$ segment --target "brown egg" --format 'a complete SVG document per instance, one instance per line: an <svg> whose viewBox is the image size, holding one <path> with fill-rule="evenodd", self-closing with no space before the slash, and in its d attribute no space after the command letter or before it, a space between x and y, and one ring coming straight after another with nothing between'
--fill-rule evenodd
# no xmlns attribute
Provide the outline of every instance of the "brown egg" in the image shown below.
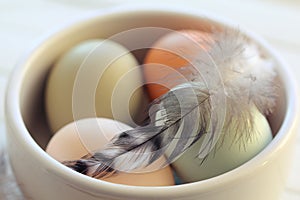
<svg viewBox="0 0 300 200"><path fill-rule="evenodd" d="M152 47L147 54L144 60L144 76L146 80L148 92L151 100L155 99L165 93L171 88L179 84L187 81L191 72L186 66L191 66L190 62L192 61L194 56L200 51L208 49L208 43L213 41L212 37L210 33L194 30L183 30L181 31L175 31L164 36L157 41Z"/></svg>
<svg viewBox="0 0 300 200"><path fill-rule="evenodd" d="M68 124L61 129L53 136L46 149L47 153L60 162L70 160L75 160L80 158L90 152L94 152L95 150L100 149L113 137L119 133L126 130L132 129L130 126L114 120L103 118L87 118L89 119L84 119ZM147 167L131 173L121 172L119 174L104 178L102 180L115 183L138 186L163 186L174 185L174 180L171 168L168 166L161 168L161 166L165 161L166 158L162 157Z"/></svg>

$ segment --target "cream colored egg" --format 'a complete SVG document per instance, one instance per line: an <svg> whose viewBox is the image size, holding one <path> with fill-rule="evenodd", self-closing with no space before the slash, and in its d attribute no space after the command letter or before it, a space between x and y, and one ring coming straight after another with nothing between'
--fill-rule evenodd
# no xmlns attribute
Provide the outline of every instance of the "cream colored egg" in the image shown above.
<svg viewBox="0 0 300 200"><path fill-rule="evenodd" d="M70 160L78 159L90 152L93 152L107 144L110 139L122 131L133 129L130 126L114 120L103 118L87 118L89 119L84 119L73 122L65 126L61 129L53 136L46 149L47 153L60 162ZM161 157L160 159L147 167L133 173L129 173L121 172L121 173L107 178L103 178L102 180L122 184L140 186L163 186L174 185L174 180L171 168L167 166L161 169L161 165L165 163L165 158Z"/></svg>
<svg viewBox="0 0 300 200"><path fill-rule="evenodd" d="M95 39L82 42L69 50L57 61L50 73L47 81L45 99L47 118L52 131L55 132L68 123L79 119L91 117L104 117L116 119L123 122L132 125L136 124L132 118L136 117L144 98L143 91L141 87L143 83L142 73L134 56L124 47L112 41L108 40Z"/></svg>
<svg viewBox="0 0 300 200"><path fill-rule="evenodd" d="M258 111L256 107L252 107L252 113L254 117L253 122L254 130L251 135L244 133L237 133L234 126L229 127L228 131L222 135L213 150L210 152L205 160L197 158L201 146L204 139L204 136L198 141L172 164L172 166L180 178L185 182L192 182L210 178L227 172L243 164L255 156L271 142L272 138L272 133L268 122L265 117Z"/></svg>

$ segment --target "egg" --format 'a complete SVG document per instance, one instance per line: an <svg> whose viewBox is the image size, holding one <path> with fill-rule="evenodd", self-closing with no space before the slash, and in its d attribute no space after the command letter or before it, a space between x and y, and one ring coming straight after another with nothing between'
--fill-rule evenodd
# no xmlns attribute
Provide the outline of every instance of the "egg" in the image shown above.
<svg viewBox="0 0 300 200"><path fill-rule="evenodd" d="M208 50L208 43L213 42L213 37L212 39L211 33L201 31L193 30L182 30L180 31L174 31L162 37L156 42L154 44L145 56L143 69L145 80L147 84L147 90L149 94L151 101L167 92L171 88L177 85L185 82L191 79L191 75L195 69L185 67L192 64L191 63L199 51Z"/></svg>
<svg viewBox="0 0 300 200"><path fill-rule="evenodd" d="M45 100L47 119L52 132L54 133L66 124L79 119L91 117L103 117L116 119L130 125L134 125L138 116L139 111L145 96L142 88L143 82L142 72L135 58L126 48L115 42L109 40L99 39L91 39L80 43L73 47L60 57L49 73L46 85Z"/></svg>
<svg viewBox="0 0 300 200"><path fill-rule="evenodd" d="M131 127L123 123L111 119L103 118L88 118L86 119L82 119L68 124L58 131L51 139L47 146L46 151L47 153L60 162L70 160L76 160L87 154L104 147L112 137L124 131L132 129ZM130 173L124 172L120 172L119 174L104 178L102 180L114 183L138 186L163 186L174 185L173 173L170 166L160 167L166 161L164 157L162 157L145 168Z"/></svg>
<svg viewBox="0 0 300 200"><path fill-rule="evenodd" d="M231 123L225 133L224 129L216 145L209 153L205 159L196 157L199 155L199 151L204 139L205 135L180 156L179 158L172 163L172 166L179 177L185 182L191 182L203 180L217 176L234 169L240 166L257 155L261 151L272 141L272 132L268 122L264 115L262 115L256 107L252 107L253 122L253 132L249 133L246 129L244 133L237 132L236 125L240 119L235 119L236 121Z"/></svg>

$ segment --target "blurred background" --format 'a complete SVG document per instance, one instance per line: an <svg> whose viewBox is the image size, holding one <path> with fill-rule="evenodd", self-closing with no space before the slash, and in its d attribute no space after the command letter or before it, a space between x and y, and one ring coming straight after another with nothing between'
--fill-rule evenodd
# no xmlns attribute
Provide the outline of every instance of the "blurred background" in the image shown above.
<svg viewBox="0 0 300 200"><path fill-rule="evenodd" d="M142 4L163 4L166 6L183 6L189 8L202 10L216 14L232 21L244 28L249 29L259 34L273 46L276 50L290 65L292 72L300 85L300 0L247 0L243 1L233 0L224 1L218 0L166 0L162 1L156 0L147 1L131 0L25 0L0 0L0 150L4 148L5 144L4 109L4 102L5 88L11 71L18 61L29 49L49 33L89 13L98 12L102 10L116 6ZM293 166L291 168L291 172L282 200L300 200L300 137L298 137Z"/></svg>

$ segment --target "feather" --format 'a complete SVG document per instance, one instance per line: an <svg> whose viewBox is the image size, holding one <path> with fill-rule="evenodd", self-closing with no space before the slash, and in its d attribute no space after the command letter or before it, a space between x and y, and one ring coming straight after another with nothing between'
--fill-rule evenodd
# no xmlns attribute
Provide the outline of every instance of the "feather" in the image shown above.
<svg viewBox="0 0 300 200"><path fill-rule="evenodd" d="M174 88L169 92L162 96L162 98L156 100L151 108L157 107L152 113L156 115L160 114L160 118L155 116L156 120L151 120L149 124L145 126L140 126L122 133L113 138L105 148L97 152L92 155L88 155L77 161L68 161L63 163L75 170L88 175L99 178L111 173L118 171L125 171L127 172L147 166L163 155L167 149L172 148L171 145L176 141L176 147L168 159L167 164L173 160L198 138L207 128L201 126L194 122L207 121L208 112L210 104L209 95L206 90L199 86L201 83L189 83ZM200 133L192 137L192 133L201 131ZM182 132L187 133L181 135ZM203 118L201 121L199 118Z"/></svg>
<svg viewBox="0 0 300 200"><path fill-rule="evenodd" d="M165 164L169 164L181 155L201 137L205 137L199 152L199 157L205 158L214 147L220 137L221 132L232 124L232 119L238 117L242 123L235 123L237 134L242 133L251 134L252 129L251 124L252 115L250 110L253 105L257 107L261 113L266 115L271 113L276 101L276 92L277 86L273 85L276 74L273 61L261 55L261 51L244 36L235 30L224 30L212 34L213 39L206 42L209 46L208 51L200 48L196 56L189 57L186 52L181 52L181 56L186 58L190 61L191 65L182 68L183 71L189 71L187 81L174 87L170 91L153 101L149 107L149 123L144 126L140 126L122 133L113 138L104 148L85 156L78 160L62 162L67 166L81 173L97 178L111 175L122 171L130 172L147 166L164 155L168 158Z"/></svg>

